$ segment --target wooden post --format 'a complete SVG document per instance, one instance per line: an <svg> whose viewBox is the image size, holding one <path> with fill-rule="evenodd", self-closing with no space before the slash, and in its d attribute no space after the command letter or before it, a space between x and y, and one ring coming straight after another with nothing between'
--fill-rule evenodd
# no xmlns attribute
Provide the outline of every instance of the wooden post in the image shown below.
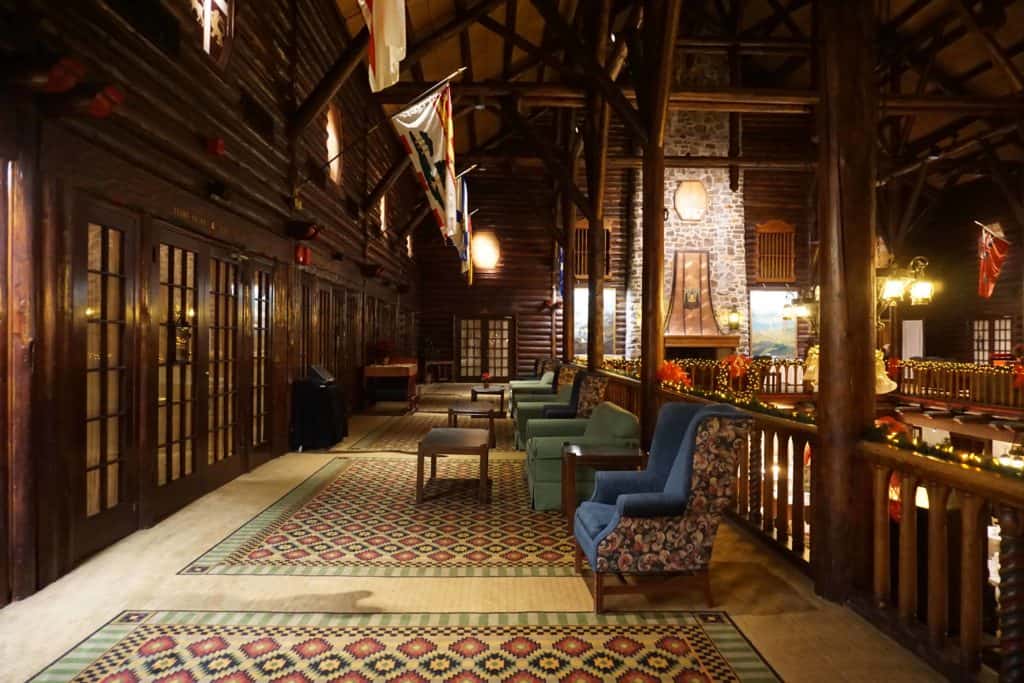
<svg viewBox="0 0 1024 683"><path fill-rule="evenodd" d="M870 3L852 3L841 0L824 0L819 3L820 69L821 102L818 114L819 158L819 225L821 264L821 359L818 427L821 443L820 455L812 460L816 504L813 509L812 574L817 591L828 599L842 601L848 596L856 580L870 576L870 487L865 473L855 467L856 443L873 422L875 400L873 374L875 340L873 259L875 243L876 206L875 202L877 91L874 75L874 20Z"/></svg>
<svg viewBox="0 0 1024 683"><path fill-rule="evenodd" d="M645 88L647 95L643 100L647 104L645 115L648 138L644 151L642 199L642 236L643 270L642 278L641 379L642 386L641 415L645 444L651 439L657 418L658 371L664 358L663 324L665 307L664 296L664 200L665 186L664 131L668 109L675 41L679 20L681 0L662 2L645 0L643 38L649 57L645 60L650 79Z"/></svg>
<svg viewBox="0 0 1024 683"><path fill-rule="evenodd" d="M603 363L604 347L604 304L603 295L606 271L605 254L604 197L607 166L607 149L610 114L609 106L596 89L592 89L588 98L590 110L586 119L586 170L588 189L594 220L589 223L588 244L588 284L589 294L588 317L587 367L592 371L600 369ZM611 5L611 0L602 0L599 7L593 8L592 19L595 55L599 64L604 68L607 51Z"/></svg>
<svg viewBox="0 0 1024 683"><path fill-rule="evenodd" d="M1003 506L999 511L1000 533L1000 581L999 620L1002 661L1000 681L1024 681L1024 589L1024 544L1021 539L1024 534L1024 517L1018 509Z"/></svg>
<svg viewBox="0 0 1024 683"><path fill-rule="evenodd" d="M561 220L564 233L564 263L563 296L563 362L571 362L575 354L574 339L574 293L575 283L576 215L575 206L567 189L563 187L560 197ZM564 116L564 127L563 136L567 153L567 167L572 171L575 167L575 159L571 154L571 142L574 125L574 115L572 111L567 111Z"/></svg>

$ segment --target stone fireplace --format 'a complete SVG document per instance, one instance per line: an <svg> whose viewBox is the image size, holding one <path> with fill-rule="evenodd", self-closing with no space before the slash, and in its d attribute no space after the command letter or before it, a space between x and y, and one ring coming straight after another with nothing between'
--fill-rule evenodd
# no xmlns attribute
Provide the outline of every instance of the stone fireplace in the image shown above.
<svg viewBox="0 0 1024 683"><path fill-rule="evenodd" d="M679 252L707 252L712 305L720 330L728 330L726 317L732 309L740 313L740 330L728 334L738 336L737 351L749 353L749 308L746 271L744 213L742 185L734 192L730 190L728 169L691 169L665 168L664 203L653 210L669 209L665 225L665 299L667 308L671 294L674 253ZM728 113L675 111L670 112L665 131L665 155L670 156L724 156L728 154ZM636 170L634 179L630 219L630 258L626 297L626 357L639 358L642 314L642 171ZM699 88L727 84L727 63L724 57L711 55L695 57L676 55L675 88ZM673 199L679 183L686 179L698 180L703 184L707 197L707 209L701 219L685 221L675 210ZM687 352L685 347L680 355L701 355Z"/></svg>

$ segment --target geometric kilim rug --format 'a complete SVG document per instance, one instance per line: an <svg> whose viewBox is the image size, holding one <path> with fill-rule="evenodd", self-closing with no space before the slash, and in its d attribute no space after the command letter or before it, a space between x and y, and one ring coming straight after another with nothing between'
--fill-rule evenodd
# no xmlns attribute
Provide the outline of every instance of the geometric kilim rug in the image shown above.
<svg viewBox="0 0 1024 683"><path fill-rule="evenodd" d="M333 449L337 452L394 452L415 454L423 437L434 427L447 427L447 411L443 413L430 413L418 412L402 417L392 417L379 426L371 430L357 441L342 448ZM495 420L496 450L513 450L513 420L500 418ZM468 427L488 429L487 419L472 419L465 417L459 417L458 423L460 427Z"/></svg>
<svg viewBox="0 0 1024 683"><path fill-rule="evenodd" d="M597 683L601 681L777 681L777 677L724 612L654 613L597 616L587 613L452 614L378 614L362 615L220 612L125 611L33 678L39 683L82 681L112 683L144 681L304 682L439 681L563 681Z"/></svg>
<svg viewBox="0 0 1024 683"><path fill-rule="evenodd" d="M492 487L490 504L477 502L479 458L451 458L438 460L438 480L426 488L427 501L415 504L415 458L334 460L182 570L181 574L232 574L358 576L571 576L574 544L558 511L531 511L521 460L495 459L488 464Z"/></svg>

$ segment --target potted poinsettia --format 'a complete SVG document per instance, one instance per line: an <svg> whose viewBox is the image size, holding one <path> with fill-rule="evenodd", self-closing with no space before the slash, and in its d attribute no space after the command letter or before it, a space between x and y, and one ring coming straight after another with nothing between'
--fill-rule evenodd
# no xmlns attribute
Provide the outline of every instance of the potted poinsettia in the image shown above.
<svg viewBox="0 0 1024 683"><path fill-rule="evenodd" d="M489 372L483 372L481 375L481 381L484 388L488 388L490 383L491 375Z"/></svg>

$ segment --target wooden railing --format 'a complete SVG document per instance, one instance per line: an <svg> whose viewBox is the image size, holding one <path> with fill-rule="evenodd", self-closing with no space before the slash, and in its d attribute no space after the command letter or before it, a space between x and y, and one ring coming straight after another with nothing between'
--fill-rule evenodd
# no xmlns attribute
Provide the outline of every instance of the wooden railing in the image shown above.
<svg viewBox="0 0 1024 683"><path fill-rule="evenodd" d="M1022 680L1024 671L1024 484L1014 478L882 444L863 442L859 451L872 476L872 593L854 604L864 615L941 667L950 678L972 678L981 666L983 650L992 651L998 641L1002 680ZM1000 541L998 581L987 581L989 528L998 529ZM997 593L988 587L997 582Z"/></svg>
<svg viewBox="0 0 1024 683"><path fill-rule="evenodd" d="M742 454L738 467L733 516L751 530L761 535L805 568L809 560L810 540L810 462L817 438L815 426L747 410L754 423L747 451ZM640 381L612 373L603 373L610 379L605 399L639 415L641 406ZM658 392L658 408L665 403L678 401L707 403L705 399L660 388Z"/></svg>
<svg viewBox="0 0 1024 683"><path fill-rule="evenodd" d="M1015 387L1016 375L1013 367L994 367L963 363L927 361L901 361L899 367L897 395L905 399L917 399L955 405L968 405L972 407L1000 407L1018 410L1024 408L1024 390Z"/></svg>

